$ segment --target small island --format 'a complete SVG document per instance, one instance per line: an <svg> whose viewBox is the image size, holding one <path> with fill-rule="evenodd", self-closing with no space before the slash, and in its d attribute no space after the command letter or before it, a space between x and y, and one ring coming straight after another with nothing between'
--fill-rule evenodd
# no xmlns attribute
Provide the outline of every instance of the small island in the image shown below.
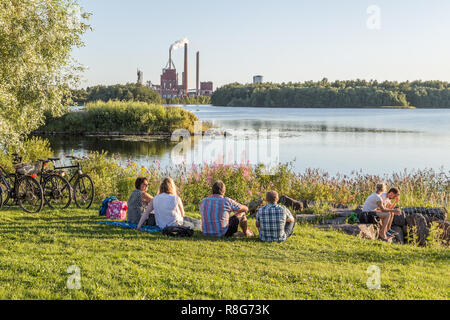
<svg viewBox="0 0 450 320"><path fill-rule="evenodd" d="M329 82L326 78L318 82L311 81L300 83L266 83L244 84L235 83L223 86L215 91L211 99L212 105L217 106L246 107L295 108L450 108L450 83L441 81L429 81L397 82L389 81L379 82L375 80L353 80Z"/></svg>

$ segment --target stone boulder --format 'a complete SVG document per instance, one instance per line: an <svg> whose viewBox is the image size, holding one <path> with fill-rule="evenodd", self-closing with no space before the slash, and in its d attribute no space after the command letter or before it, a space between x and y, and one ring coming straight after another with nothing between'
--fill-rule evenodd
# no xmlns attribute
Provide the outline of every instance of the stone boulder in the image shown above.
<svg viewBox="0 0 450 320"><path fill-rule="evenodd" d="M327 230L331 229L335 230L339 230L349 235L360 237L360 238L370 240L377 240L379 237L379 229L377 225L373 224L362 224L356 225L344 224L342 225L327 225L317 226L318 229Z"/></svg>
<svg viewBox="0 0 450 320"><path fill-rule="evenodd" d="M300 214L295 216L298 224L323 224L323 222L330 217L326 215L312 214Z"/></svg>
<svg viewBox="0 0 450 320"><path fill-rule="evenodd" d="M434 208L417 207L413 207L409 208L405 208L401 211L406 217L415 213L423 215L427 221L427 222L429 226L432 222L443 221L447 221L448 217L448 213L446 209L444 208ZM395 224L399 226L401 225L399 224ZM399 220L396 221L399 222Z"/></svg>
<svg viewBox="0 0 450 320"><path fill-rule="evenodd" d="M450 244L450 222L448 221L437 221L438 228L441 229L442 233L441 238L443 244L447 246L449 246Z"/></svg>
<svg viewBox="0 0 450 320"><path fill-rule="evenodd" d="M285 196L282 196L279 200L279 204L283 205L290 209L292 209L295 211L303 211L306 207L307 209L306 201L298 201L289 197Z"/></svg>
<svg viewBox="0 0 450 320"><path fill-rule="evenodd" d="M429 229L428 225L427 220L423 214L418 213L414 213L406 216L406 222L410 232L413 227L417 228L416 229L416 235L418 243L421 246L425 246L426 244L427 239L429 235Z"/></svg>
<svg viewBox="0 0 450 320"><path fill-rule="evenodd" d="M393 243L404 244L405 244L405 234L403 228L404 227L397 226L393 226L392 229L393 230L399 233L398 234L393 240Z"/></svg>
<svg viewBox="0 0 450 320"><path fill-rule="evenodd" d="M443 221L447 221L448 217L448 213L446 209L444 208L428 208L427 210L427 214L431 219L432 222L437 221L435 222Z"/></svg>
<svg viewBox="0 0 450 320"><path fill-rule="evenodd" d="M264 202L260 199L261 200L255 200L250 202L247 206L249 209L249 213L251 216L255 216L256 215L258 210L262 207L263 203Z"/></svg>
<svg viewBox="0 0 450 320"><path fill-rule="evenodd" d="M402 228L406 226L407 225L406 220L406 215L403 211L401 215L395 215L393 221L393 226L397 226Z"/></svg>

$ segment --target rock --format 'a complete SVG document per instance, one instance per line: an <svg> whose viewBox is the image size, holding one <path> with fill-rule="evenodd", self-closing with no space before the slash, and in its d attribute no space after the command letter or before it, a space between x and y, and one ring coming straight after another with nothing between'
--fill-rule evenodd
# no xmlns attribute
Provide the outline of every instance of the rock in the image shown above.
<svg viewBox="0 0 450 320"><path fill-rule="evenodd" d="M403 211L402 214L398 216L399 215L395 215L394 217L393 224L395 226L403 227L406 226L406 215Z"/></svg>
<svg viewBox="0 0 450 320"><path fill-rule="evenodd" d="M394 243L405 244L405 235L403 231L403 227L397 226L393 226L392 229L397 232L399 233L395 238L393 241Z"/></svg>
<svg viewBox="0 0 450 320"><path fill-rule="evenodd" d="M447 221L448 217L448 213L446 209L447 208L428 208L427 211L427 215L431 217L431 221L437 221L435 222L442 221Z"/></svg>
<svg viewBox="0 0 450 320"><path fill-rule="evenodd" d="M339 210L335 211L336 216L338 217L342 217L346 218L350 217L353 212L356 212L353 210Z"/></svg>
<svg viewBox="0 0 450 320"><path fill-rule="evenodd" d="M296 216L296 219L299 224L306 224L304 223L315 224L322 223L323 221L329 217L329 216L324 215L310 214L301 214Z"/></svg>
<svg viewBox="0 0 450 320"><path fill-rule="evenodd" d="M355 225L346 224L342 225L329 225L317 226L316 228L324 230L330 229L339 230L349 235L355 236L359 237L363 239L373 240L377 240L379 236L379 229L377 225L369 224L370 225L363 224Z"/></svg>
<svg viewBox="0 0 450 320"><path fill-rule="evenodd" d="M341 225L346 224L347 218L345 217L338 217L334 219L328 219L323 221L323 225L324 224Z"/></svg>
<svg viewBox="0 0 450 320"><path fill-rule="evenodd" d="M302 211L305 209L305 205L302 201L298 201L286 196L282 196L279 201L279 204L281 204L295 211Z"/></svg>
<svg viewBox="0 0 450 320"><path fill-rule="evenodd" d="M250 216L255 216L258 210L262 207L263 201L261 200L255 200L251 202L246 206L249 208L249 213L252 215Z"/></svg>
<svg viewBox="0 0 450 320"><path fill-rule="evenodd" d="M427 239L429 235L429 230L426 218L422 214L418 213L412 213L414 214L407 215L406 219L407 225L410 229L407 231L411 231L411 228L415 227L416 231L417 241L420 246L425 246L426 244Z"/></svg>
<svg viewBox="0 0 450 320"><path fill-rule="evenodd" d="M447 246L449 246L450 244L450 222L448 221L438 221L434 222L437 223L439 230L440 228L442 232L441 239L443 244Z"/></svg>

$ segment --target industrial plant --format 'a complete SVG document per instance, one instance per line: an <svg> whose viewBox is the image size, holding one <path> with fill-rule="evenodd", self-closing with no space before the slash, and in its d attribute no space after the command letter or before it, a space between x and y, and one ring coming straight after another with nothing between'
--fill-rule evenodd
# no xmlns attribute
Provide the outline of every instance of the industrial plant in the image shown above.
<svg viewBox="0 0 450 320"><path fill-rule="evenodd" d="M160 78L160 84L158 85L154 84L150 81L147 82L147 86L160 93L161 97L166 99L173 98L180 98L202 96L211 96L213 93L213 82L210 81L206 82L200 82L200 52L196 52L196 82L195 89L189 89L189 54L189 42L187 38L176 42L170 46L169 53L169 61L163 69ZM172 55L175 50L180 48L184 48L184 69L182 73L182 77L181 84L179 84L179 75L175 66ZM138 70L138 83L143 84L143 73Z"/></svg>

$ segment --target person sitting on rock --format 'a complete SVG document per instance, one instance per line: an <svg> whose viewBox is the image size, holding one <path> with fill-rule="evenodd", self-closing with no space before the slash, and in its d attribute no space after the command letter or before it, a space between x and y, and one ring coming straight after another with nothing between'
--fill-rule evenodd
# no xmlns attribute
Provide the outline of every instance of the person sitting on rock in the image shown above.
<svg viewBox="0 0 450 320"><path fill-rule="evenodd" d="M397 203L399 199L399 193L398 189L393 188L386 194L386 184L378 184L376 188L376 192L369 196L364 204L362 211L366 213L376 213L381 220L380 239L384 241L388 241L395 237L397 233L391 229L395 214L396 215L401 215L401 210L395 209L394 208ZM395 203L391 203L391 199L395 199Z"/></svg>
<svg viewBox="0 0 450 320"><path fill-rule="evenodd" d="M242 205L232 199L225 197L226 187L222 181L217 181L212 188L212 196L203 199L200 205L200 210L202 218L202 228L204 236L223 237L243 236L250 237L255 236L248 227L246 214L249 210L247 206ZM240 226L243 233L238 232Z"/></svg>
<svg viewBox="0 0 450 320"><path fill-rule="evenodd" d="M260 208L256 216L256 225L259 230L259 234L260 240L267 242L285 242L293 233L295 225L295 220L290 210L285 207L278 204L279 196L276 191L271 191L266 194L266 200L268 204L264 207Z"/></svg>

